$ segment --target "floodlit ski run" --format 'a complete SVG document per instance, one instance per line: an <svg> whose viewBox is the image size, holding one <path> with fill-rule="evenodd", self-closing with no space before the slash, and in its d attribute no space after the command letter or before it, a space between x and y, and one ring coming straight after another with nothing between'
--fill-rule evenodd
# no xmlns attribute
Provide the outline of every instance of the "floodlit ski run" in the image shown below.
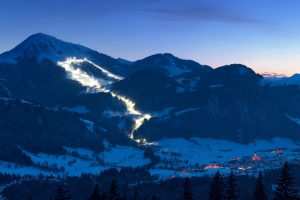
<svg viewBox="0 0 300 200"><path fill-rule="evenodd" d="M72 57L73 58L68 58L64 61L59 61L57 64L63 68L68 74L69 78L78 82L83 86L95 89L98 92L110 93L114 97L118 99L123 102L126 107L127 114L134 116L134 125L129 135L130 138L138 143L147 144L147 139L134 139L134 131L140 128L145 120L149 120L152 116L149 114L143 113L140 111L135 109L135 103L131 100L126 97L113 92L106 87L110 82L100 79L94 77L88 74L79 68L75 68L74 65L84 63L88 63L102 71L107 77L117 80L122 80L123 77L114 74L103 68L91 61L85 58L83 59L79 59Z"/></svg>

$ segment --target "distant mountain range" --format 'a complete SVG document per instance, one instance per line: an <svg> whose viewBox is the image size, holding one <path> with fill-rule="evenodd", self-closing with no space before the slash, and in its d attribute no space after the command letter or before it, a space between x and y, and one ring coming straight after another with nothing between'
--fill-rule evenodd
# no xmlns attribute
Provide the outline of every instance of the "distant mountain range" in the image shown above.
<svg viewBox="0 0 300 200"><path fill-rule="evenodd" d="M184 60L176 57L171 54L158 54L133 62L122 59L116 59L83 46L66 42L44 34L38 33L29 37L13 49L0 55L0 138L2 150L0 154L0 160L29 162L20 149L56 154L63 150L63 146L80 147L88 147L100 152L105 147L95 145L95 140L102 144L104 140L112 144L127 145L136 145L127 137L133 130L135 139L146 139L150 141L173 137L189 138L194 136L232 140L243 143L247 143L259 138L268 139L278 136L287 137L296 140L300 139L300 125L296 119L300 119L300 74L283 78L265 78L244 65L235 64L219 67L215 69L191 60ZM152 116L141 122L137 121L138 117L146 113ZM57 62L65 62L69 58L75 58L64 67ZM18 157L13 158L10 152L17 152ZM89 83L91 87L84 86L84 81ZM131 103L135 110L130 110Z"/></svg>
<svg viewBox="0 0 300 200"><path fill-rule="evenodd" d="M285 85L300 85L300 74L294 74L293 76L289 77L265 77L264 81L262 82L265 84L274 86L278 85L276 86Z"/></svg>

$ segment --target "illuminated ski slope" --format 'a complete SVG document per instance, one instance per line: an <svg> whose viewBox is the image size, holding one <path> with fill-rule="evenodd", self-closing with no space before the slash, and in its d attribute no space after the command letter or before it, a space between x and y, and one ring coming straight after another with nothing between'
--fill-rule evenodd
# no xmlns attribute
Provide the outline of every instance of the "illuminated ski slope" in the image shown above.
<svg viewBox="0 0 300 200"><path fill-rule="evenodd" d="M127 113L129 115L134 115L134 125L129 135L129 137L139 143L147 144L146 139L134 139L134 131L141 127L144 121L145 120L149 120L152 116L149 114L143 113L140 111L135 109L135 103L131 100L124 96L122 96L109 90L106 86L109 84L107 81L93 77L82 70L73 66L77 64L88 63L102 71L106 76L115 80L122 80L123 77L116 75L101 67L93 62L86 59L86 58L82 59L78 59L74 57L72 58L68 58L64 61L60 61L56 64L65 69L68 74L69 78L78 82L83 86L91 88L96 89L97 92L101 92L110 93L114 97L118 99L123 102L126 107Z"/></svg>

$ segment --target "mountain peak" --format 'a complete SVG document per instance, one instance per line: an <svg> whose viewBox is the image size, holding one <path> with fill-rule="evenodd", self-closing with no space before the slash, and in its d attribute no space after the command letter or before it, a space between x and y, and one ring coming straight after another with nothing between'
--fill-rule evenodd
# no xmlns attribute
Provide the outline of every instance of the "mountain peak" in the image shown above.
<svg viewBox="0 0 300 200"><path fill-rule="evenodd" d="M24 40L27 41L35 41L42 40L40 41L51 40L60 40L55 37L44 33L38 32L39 33L35 33L31 35L26 39Z"/></svg>
<svg viewBox="0 0 300 200"><path fill-rule="evenodd" d="M227 65L220 67L216 68L210 75L206 77L206 81L210 83L211 84L217 84L231 83L229 84L235 83L233 84L240 83L256 83L263 78L261 75L255 73L252 69L247 67L247 66L240 64L230 64L232 65Z"/></svg>
<svg viewBox="0 0 300 200"><path fill-rule="evenodd" d="M85 57L91 50L83 46L67 42L64 41L43 33L37 33L32 35L27 38L13 49L0 55L0 61L5 62L13 63L22 58L34 58L38 60L48 59L56 62L57 61L66 59L68 57Z"/></svg>
<svg viewBox="0 0 300 200"><path fill-rule="evenodd" d="M202 65L194 61L190 60L181 59L177 57L170 53L158 53L160 54L155 54L147 57L141 60L137 61L133 64L141 70L154 70L161 69L165 71L171 76L175 76L193 71L201 71L206 72L212 69L208 66L204 65Z"/></svg>
<svg viewBox="0 0 300 200"><path fill-rule="evenodd" d="M227 65L217 68L216 70L224 73L225 71L225 73L238 74L246 76L261 76L257 74L252 70L252 69L242 64L229 64L231 65Z"/></svg>
<svg viewBox="0 0 300 200"><path fill-rule="evenodd" d="M298 73L295 74L290 77L292 78L296 78L300 80L300 74Z"/></svg>

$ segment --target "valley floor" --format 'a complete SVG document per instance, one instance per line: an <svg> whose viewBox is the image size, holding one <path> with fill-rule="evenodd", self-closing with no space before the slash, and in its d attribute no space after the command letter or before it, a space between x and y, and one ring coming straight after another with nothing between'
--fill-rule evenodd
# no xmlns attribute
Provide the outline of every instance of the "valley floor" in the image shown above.
<svg viewBox="0 0 300 200"><path fill-rule="evenodd" d="M229 141L200 138L183 139L179 138L159 140L146 146L154 152L154 156L158 156L160 161L156 164L151 163L151 159L147 158L144 153L144 146L137 147L121 146L113 146L109 144L105 144L106 150L98 154L90 150L86 149L65 147L66 155L48 155L43 153L33 154L24 150L23 152L30 157L34 164L31 166L26 166L8 162L0 161L0 173L14 174L23 176L28 175L36 176L40 174L47 176L51 175L56 176L79 176L83 174L96 174L107 169L112 168L133 167L131 168L147 166L150 173L160 179L167 179L172 177L201 176L214 174L218 170L225 174L233 171L241 175L245 174L256 175L259 171L280 168L285 161L296 163L300 163L300 144L288 139L282 138L275 138L269 141L265 140L258 140L249 144L241 144Z"/></svg>

